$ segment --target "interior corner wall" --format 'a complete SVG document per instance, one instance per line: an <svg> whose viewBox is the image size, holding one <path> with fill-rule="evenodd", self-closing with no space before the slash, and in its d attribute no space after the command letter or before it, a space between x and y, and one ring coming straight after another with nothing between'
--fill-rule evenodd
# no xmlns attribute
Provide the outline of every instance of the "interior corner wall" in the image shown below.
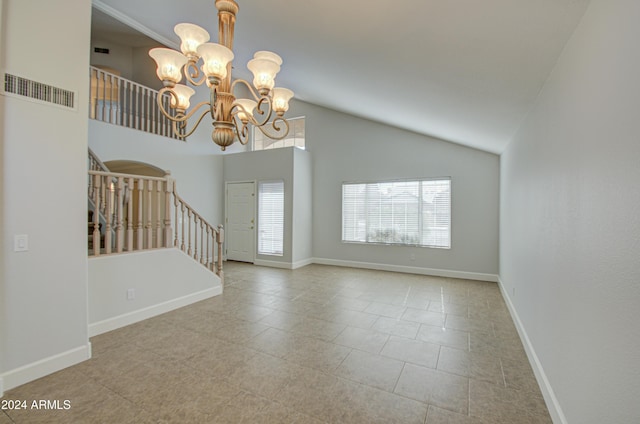
<svg viewBox="0 0 640 424"><path fill-rule="evenodd" d="M313 192L312 175L312 155L309 151L293 148L293 196L292 200L293 204L292 219L292 265L294 269L311 263L313 259L312 242L313 214L312 201Z"/></svg>
<svg viewBox="0 0 640 424"><path fill-rule="evenodd" d="M501 158L501 178L500 277L502 286L527 347L555 423L587 424L606 423L627 424L638 423L640 418L640 321L637 316L640 299L640 160L638 113L640 109L640 56L638 46L640 35L640 2L633 0L593 0L564 50L531 112Z"/></svg>
<svg viewBox="0 0 640 424"><path fill-rule="evenodd" d="M293 220L288 217L293 217L293 190L294 184L293 175L294 147L268 150L245 152L224 155L224 182L235 182L262 181L284 180L285 214L283 256L278 256L256 254L256 263L268 263L287 268L292 267L292 248Z"/></svg>
<svg viewBox="0 0 640 424"><path fill-rule="evenodd" d="M0 316L2 327L0 375L7 390L90 357L87 321L87 275L86 184L88 93L89 79L88 74L91 0L62 0L54 2L47 0L4 0L2 35L3 72L41 82L75 92L77 109L73 110L41 103L6 94L0 95L1 108L2 174L2 252ZM14 235L28 235L28 251L14 252ZM40 34L45 34L50 48L42 49L42 37L32 36L35 29ZM39 52L35 56L26 52Z"/></svg>
<svg viewBox="0 0 640 424"><path fill-rule="evenodd" d="M497 281L498 263L499 156L382 124L318 106L294 100L287 116L305 116L305 133L306 147L313 159L312 174L312 217L312 245L314 261L321 263L371 267L401 271L491 280ZM452 177L452 249L379 245L347 244L341 242L342 182L365 182L432 177Z"/></svg>

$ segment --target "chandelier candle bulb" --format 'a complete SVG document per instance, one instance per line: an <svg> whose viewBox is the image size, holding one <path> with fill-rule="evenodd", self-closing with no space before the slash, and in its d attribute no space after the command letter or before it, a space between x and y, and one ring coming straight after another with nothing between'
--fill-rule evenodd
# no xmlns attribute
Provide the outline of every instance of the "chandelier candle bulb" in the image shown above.
<svg viewBox="0 0 640 424"><path fill-rule="evenodd" d="M273 106L274 110L278 116L283 116L285 112L289 109L289 103L290 99L294 96L294 92L286 88L281 87L273 88Z"/></svg>
<svg viewBox="0 0 640 424"><path fill-rule="evenodd" d="M198 46L198 53L202 58L204 62L202 66L202 70L209 79L220 80L224 79L227 74L227 65L233 60L234 56L233 52L226 47L216 43L206 43Z"/></svg>
<svg viewBox="0 0 640 424"><path fill-rule="evenodd" d="M243 79L233 79L231 75L234 54L231 49L233 45L236 16L239 9L235 0L214 0L218 13L218 43L210 42L210 33L197 25L182 23L175 26L174 31L181 39L180 52L164 48L150 49L149 54L157 64L157 75L164 85L157 97L158 110L171 121L175 135L184 140L193 133L205 116L209 115L213 125L212 139L223 151L237 140L244 146L249 142L249 125L253 125L269 138L283 140L289 134L289 122L283 117L289 106L289 101L293 96L293 91L283 88L275 88L275 78L283 62L281 56L269 51L257 51L247 66L254 76L253 85ZM209 92L209 101L200 102L189 111L191 97L195 92L192 88L178 83L184 78L193 86L207 85ZM237 84L244 85L254 99L236 99L234 92ZM197 112L200 116L194 118L195 123L191 129L187 129L187 122ZM169 113L165 107L166 94L170 95L169 107L177 113Z"/></svg>
<svg viewBox="0 0 640 424"><path fill-rule="evenodd" d="M179 23L174 28L174 32L180 37L181 41L180 47L183 54L190 60L197 61L200 57L196 48L210 40L210 35L206 30L196 25L187 23Z"/></svg>
<svg viewBox="0 0 640 424"><path fill-rule="evenodd" d="M254 110L258 103L250 99L237 99L233 104L240 106L236 109L238 110L237 115L240 120L244 123L247 123L252 115Z"/></svg>
<svg viewBox="0 0 640 424"><path fill-rule="evenodd" d="M255 87L261 95L266 95L272 90L275 84L275 76L280 70L280 64L282 63L282 59L276 54L271 52L261 51L254 54L254 58L249 61L247 65L248 69L253 73L254 77L253 83Z"/></svg>
<svg viewBox="0 0 640 424"><path fill-rule="evenodd" d="M166 87L172 87L182 79L182 69L188 60L186 56L176 51L166 48L154 48L149 51L149 55L156 61L157 67L157 75Z"/></svg>
<svg viewBox="0 0 640 424"><path fill-rule="evenodd" d="M172 90L175 96L171 96L170 104L172 108L175 108L183 112L189 108L190 104L190 97L196 92L192 88L182 84L176 84Z"/></svg>

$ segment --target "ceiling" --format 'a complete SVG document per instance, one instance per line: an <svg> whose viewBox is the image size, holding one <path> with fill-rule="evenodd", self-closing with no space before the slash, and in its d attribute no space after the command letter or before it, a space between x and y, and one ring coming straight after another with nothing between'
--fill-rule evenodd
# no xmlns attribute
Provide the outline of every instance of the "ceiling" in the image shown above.
<svg viewBox="0 0 640 424"><path fill-rule="evenodd" d="M237 0L240 10L237 17L234 47L234 75L247 78L246 64L256 50L273 50L283 57L284 63L276 84L292 89L301 100L412 131L495 153L502 152L529 111L561 52L589 4L589 0L380 0L354 1L334 0L310 1L288 0ZM216 38L217 20L214 0L165 0L143 1L119 0L92 0L95 7L126 23L110 35L142 47L150 39L140 34L127 34L127 25L171 47L177 47L179 39L173 32L173 26L180 22L191 22L204 27ZM94 20L94 30L110 31L104 16Z"/></svg>

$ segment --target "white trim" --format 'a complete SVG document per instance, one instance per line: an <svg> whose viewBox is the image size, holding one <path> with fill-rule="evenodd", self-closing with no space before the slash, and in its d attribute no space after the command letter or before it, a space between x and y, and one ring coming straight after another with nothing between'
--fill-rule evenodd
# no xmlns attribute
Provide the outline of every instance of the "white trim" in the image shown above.
<svg viewBox="0 0 640 424"><path fill-rule="evenodd" d="M291 269L296 269L301 268L308 265L313 264L314 262L313 258L308 258L303 260L294 262L291 265Z"/></svg>
<svg viewBox="0 0 640 424"><path fill-rule="evenodd" d="M153 39L175 50L180 50L179 44L161 35L128 16L99 0L92 0L92 6L128 26Z"/></svg>
<svg viewBox="0 0 640 424"><path fill-rule="evenodd" d="M254 265L259 266L271 267L275 268L288 269L294 269L292 263L288 262L272 261L259 259L255 259L254 264Z"/></svg>
<svg viewBox="0 0 640 424"><path fill-rule="evenodd" d="M529 338L525 328L504 286L502 279L498 275L498 284L501 292L515 325L528 357L531 366L533 370L551 416L553 423L560 424L569 424L562 410L561 406L545 373L541 363Z"/></svg>
<svg viewBox="0 0 640 424"><path fill-rule="evenodd" d="M291 263L291 262L270 261L268 260L257 259L254 261L254 265L261 266L277 268L294 270L314 263L314 258L308 258L303 260Z"/></svg>
<svg viewBox="0 0 640 424"><path fill-rule="evenodd" d="M0 376L0 397L4 394L3 389L9 390L66 368L77 364L91 358L91 345L88 341L87 344L40 360L23 366L5 373Z"/></svg>
<svg viewBox="0 0 640 424"><path fill-rule="evenodd" d="M194 303L203 300L222 294L222 284L218 286L174 299L127 313L118 316L94 323L89 325L89 337L91 337L129 325Z"/></svg>
<svg viewBox="0 0 640 424"><path fill-rule="evenodd" d="M362 262L320 258L313 258L312 263L327 265L378 270L415 274L465 279L494 282L498 282L498 275L494 274L479 273L462 271L428 268L407 266Z"/></svg>

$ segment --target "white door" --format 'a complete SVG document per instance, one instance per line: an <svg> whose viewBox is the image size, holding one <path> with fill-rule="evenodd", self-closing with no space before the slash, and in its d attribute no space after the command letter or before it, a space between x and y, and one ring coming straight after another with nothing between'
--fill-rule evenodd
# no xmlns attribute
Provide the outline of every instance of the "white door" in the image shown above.
<svg viewBox="0 0 640 424"><path fill-rule="evenodd" d="M225 234L225 238L227 254L227 259L232 260L253 263L255 254L255 185L252 181L248 183L228 183L226 196L227 216Z"/></svg>

